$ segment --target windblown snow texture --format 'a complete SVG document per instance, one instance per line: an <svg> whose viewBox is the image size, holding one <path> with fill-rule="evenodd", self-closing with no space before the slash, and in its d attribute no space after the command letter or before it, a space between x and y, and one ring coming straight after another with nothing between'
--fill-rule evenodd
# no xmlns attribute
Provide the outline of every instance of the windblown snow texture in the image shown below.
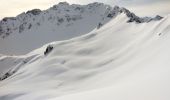
<svg viewBox="0 0 170 100"><path fill-rule="evenodd" d="M37 9L27 12L27 14L34 14L30 16L37 16L37 19L41 19L42 15L46 12L50 12L54 10L60 11L60 15L70 12L69 15L75 15L74 11L67 11L69 7L76 8L81 12L86 12L80 20L74 23L69 27L67 26L68 22L62 25L57 27L58 31L52 31L55 33L63 30L74 33L74 28L79 29L78 34L83 33L83 35L76 37L78 35L71 35L75 38L65 40L48 43L45 45L25 55L19 56L12 56L0 55L0 100L26 100L24 99L33 100L107 100L170 100L170 86L169 88L170 80L170 66L169 68L170 63L169 59L170 49L169 45L170 41L170 15L168 15L163 18L159 16L152 18L147 17L141 18L130 12L125 8L113 7L98 3L81 6L82 5L70 5L66 3L61 3L56 5L48 10L44 11L37 10ZM24 34L30 33L32 38L36 33L31 34L34 31L40 36L40 30L44 31L41 23L39 29L34 26L28 31L24 33L25 29L18 35L12 35L17 33L12 33L3 40L9 40L15 37ZM88 29L89 32L85 33L84 26L93 24L92 29ZM49 21L46 25L49 29L54 25L50 24L54 21ZM45 37L43 38L49 40L53 35L48 33L49 37ZM105 21L101 20L103 17ZM56 33L59 37L61 36Z"/></svg>

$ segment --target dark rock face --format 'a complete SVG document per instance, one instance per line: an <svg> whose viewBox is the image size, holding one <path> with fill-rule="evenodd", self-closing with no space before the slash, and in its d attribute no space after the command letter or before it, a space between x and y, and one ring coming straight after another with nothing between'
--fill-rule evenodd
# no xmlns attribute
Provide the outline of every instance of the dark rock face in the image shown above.
<svg viewBox="0 0 170 100"><path fill-rule="evenodd" d="M49 45L48 47L47 45L46 51L45 49L44 55L46 55L50 53L53 49L53 46Z"/></svg>
<svg viewBox="0 0 170 100"><path fill-rule="evenodd" d="M1 25L0 28L0 36L3 32L3 30Z"/></svg>
<svg viewBox="0 0 170 100"><path fill-rule="evenodd" d="M122 10L121 11L127 15L128 18L129 16L129 20L126 22L133 22L142 23L143 21L141 20L143 19L137 16L133 13L132 13L128 10L126 8L122 8Z"/></svg>
<svg viewBox="0 0 170 100"><path fill-rule="evenodd" d="M67 2L61 2L57 5L69 5L69 3Z"/></svg>
<svg viewBox="0 0 170 100"><path fill-rule="evenodd" d="M101 23L99 23L97 27L97 29L99 29L104 25Z"/></svg>
<svg viewBox="0 0 170 100"><path fill-rule="evenodd" d="M112 18L115 17L118 13L122 13L120 11L121 8L117 6L116 5L113 9L110 7L108 8L109 12L107 15L108 18Z"/></svg>
<svg viewBox="0 0 170 100"><path fill-rule="evenodd" d="M20 25L19 28L19 33L23 32L25 30L27 23L24 23Z"/></svg>
<svg viewBox="0 0 170 100"><path fill-rule="evenodd" d="M30 13L34 15L39 15L42 11L39 9L35 9L31 10L25 13L28 14Z"/></svg>
<svg viewBox="0 0 170 100"><path fill-rule="evenodd" d="M131 23L130 22L142 23L149 22L154 20L155 21L162 20L160 19L164 18L158 15L157 16L153 18L149 17L142 17L144 18L140 17L136 16L136 15L125 8L122 8L121 11L122 12L126 14L129 19L127 22Z"/></svg>
<svg viewBox="0 0 170 100"><path fill-rule="evenodd" d="M6 17L1 20L5 22L7 21L10 20L16 20L16 18L14 17Z"/></svg>
<svg viewBox="0 0 170 100"><path fill-rule="evenodd" d="M1 77L0 76L0 81L2 81L13 75L15 72L15 71L10 72L10 71L6 73Z"/></svg>
<svg viewBox="0 0 170 100"><path fill-rule="evenodd" d="M157 16L156 15L154 19L156 20L160 20L164 18L163 17L158 15Z"/></svg>

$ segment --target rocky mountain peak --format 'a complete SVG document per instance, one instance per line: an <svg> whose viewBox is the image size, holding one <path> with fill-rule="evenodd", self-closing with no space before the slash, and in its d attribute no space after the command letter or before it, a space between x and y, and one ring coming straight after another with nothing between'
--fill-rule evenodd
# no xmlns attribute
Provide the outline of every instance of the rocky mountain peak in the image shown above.
<svg viewBox="0 0 170 100"><path fill-rule="evenodd" d="M86 5L80 5L74 4L70 5L69 3L65 2L60 2L60 3L46 10L42 11L40 9L36 9L30 10L26 12L22 13L15 17L7 17L1 20L0 23L0 37L3 38L7 37L8 36L12 33L21 33L25 31L29 30L34 27L41 27L41 25L47 23L51 23L52 26L54 22L55 23L57 23L53 26L59 27L57 26L60 25L65 22L66 23L70 25L79 20L81 20L85 18L90 19L96 19L94 18L87 18L87 16L90 17L98 17L96 25L97 28L99 24L102 25L104 24L113 18L122 13L126 14L129 19L127 22L132 22L141 23L159 20L160 20L164 17L162 17L158 15L157 16L153 18L149 17L144 17L144 18L136 16L136 15L128 10L128 9L117 6L112 7L108 5L102 4L104 3L99 3L97 2Z"/></svg>

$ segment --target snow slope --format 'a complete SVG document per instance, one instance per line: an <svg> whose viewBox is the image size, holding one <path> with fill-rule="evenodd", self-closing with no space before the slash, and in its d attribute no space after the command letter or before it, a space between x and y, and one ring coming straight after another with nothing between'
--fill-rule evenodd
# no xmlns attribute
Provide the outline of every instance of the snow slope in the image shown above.
<svg viewBox="0 0 170 100"><path fill-rule="evenodd" d="M169 88L170 80L170 66L169 57L170 29L170 15L168 15L160 21L154 21L146 23L126 23L129 19L125 13L121 13L116 17L102 27L87 34L79 37L68 40L55 42L46 45L41 48L35 50L27 55L37 55L38 59L32 61L28 60L24 65L18 68L16 72L2 81L0 81L0 100L26 100L24 99L33 100L96 100L94 99L103 100L114 100L112 99L121 100L169 100L170 86ZM48 45L53 46L53 50L46 55L43 55ZM15 66L10 70L16 70Z"/></svg>
<svg viewBox="0 0 170 100"><path fill-rule="evenodd" d="M67 40L68 39L88 33L97 28L98 28L104 24L105 24L115 17L121 13L126 13L126 14L129 18L129 22L134 22L141 23L148 22L156 20L160 20L162 17L158 16L151 18L149 17L141 18L135 15L135 14L124 8L121 8L117 6L113 7L106 5L102 3L93 3L86 5L79 5L73 4L71 5L65 2L62 2L46 10L42 11L38 9L35 9L22 13L15 17L9 17L5 18L1 21L0 22L0 53L9 55L13 54L18 55L22 55L32 51L33 50L38 48L45 44L55 41Z"/></svg>

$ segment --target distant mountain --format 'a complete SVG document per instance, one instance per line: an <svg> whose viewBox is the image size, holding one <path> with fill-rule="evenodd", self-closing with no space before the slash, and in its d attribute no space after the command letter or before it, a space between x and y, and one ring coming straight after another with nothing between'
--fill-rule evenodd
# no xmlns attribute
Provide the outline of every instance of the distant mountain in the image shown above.
<svg viewBox="0 0 170 100"><path fill-rule="evenodd" d="M142 23L159 20L163 18L160 16L156 16L155 18L147 17L142 18L137 16L136 15L125 8L121 8L117 6L113 7L106 5L102 3L93 3L86 5L78 5L74 4L70 5L66 2L62 2L46 10L42 11L39 9L35 9L22 13L15 17L7 17L1 20L0 23L0 49L0 53L7 54L24 54L30 52L30 51L39 47L47 43L58 40L63 40L72 38L89 32L95 29L99 28L117 16L123 13L127 15L128 19L127 22L131 22ZM23 45L23 44L27 44L28 45Z"/></svg>

